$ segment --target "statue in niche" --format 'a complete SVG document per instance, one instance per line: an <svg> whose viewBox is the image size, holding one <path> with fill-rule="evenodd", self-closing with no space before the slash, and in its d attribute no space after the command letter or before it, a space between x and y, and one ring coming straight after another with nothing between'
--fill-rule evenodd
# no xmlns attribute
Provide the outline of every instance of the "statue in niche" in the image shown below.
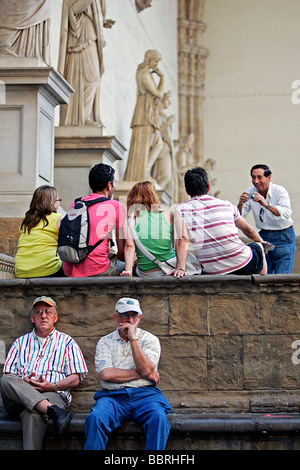
<svg viewBox="0 0 300 470"><path fill-rule="evenodd" d="M154 50L148 50L145 54L144 61L139 65L136 73L137 91L137 100L135 109L131 124L132 134L126 172L125 171L124 180L129 181L142 181L146 179L151 180L151 170L163 146L163 142L159 128L159 123L160 101L163 96L164 78L162 73L157 67L161 57L160 53ZM153 77L155 73L159 78L158 86Z"/></svg>
<svg viewBox="0 0 300 470"><path fill-rule="evenodd" d="M50 48L49 44L50 32L50 19L52 11L52 0L0 0L0 55L10 55L16 57L20 57L41 58L46 64L50 65Z"/></svg>
<svg viewBox="0 0 300 470"><path fill-rule="evenodd" d="M216 186L216 183L217 179L215 178L213 178L213 173L216 167L216 163L214 159L209 158L205 160L203 165L202 166L206 171L207 172L210 183L210 186L211 188L209 193L213 196L218 198L220 191L214 191L214 188L212 187Z"/></svg>
<svg viewBox="0 0 300 470"><path fill-rule="evenodd" d="M136 8L138 12L139 12L145 9L146 8L151 6L151 4L152 0L135 0Z"/></svg>
<svg viewBox="0 0 300 470"><path fill-rule="evenodd" d="M177 146L176 153L175 157L177 166L177 177L175 181L176 188L175 189L175 200L179 202L186 200L187 196L185 190L184 179L184 175L188 169L194 168L195 164L194 157L192 153L192 149L194 144L194 134L192 133L187 136L183 138L176 142Z"/></svg>
<svg viewBox="0 0 300 470"><path fill-rule="evenodd" d="M168 116L165 111L171 104L171 92L169 91L163 95L160 105L159 124L160 131L163 143L163 146L153 167L151 176L159 185L162 189L166 189L173 198L174 196L174 180L176 176L176 166L174 144L172 137L172 125L176 120L174 115Z"/></svg>
<svg viewBox="0 0 300 470"><path fill-rule="evenodd" d="M103 27L111 28L115 22L105 19L106 11L106 5L105 0L64 0L63 6L62 17L60 51L58 70L61 74L76 91L71 95L69 105L61 105L60 126L91 126L103 128L100 117L100 90L101 78L104 72L103 57L103 48L105 44L103 36Z"/></svg>

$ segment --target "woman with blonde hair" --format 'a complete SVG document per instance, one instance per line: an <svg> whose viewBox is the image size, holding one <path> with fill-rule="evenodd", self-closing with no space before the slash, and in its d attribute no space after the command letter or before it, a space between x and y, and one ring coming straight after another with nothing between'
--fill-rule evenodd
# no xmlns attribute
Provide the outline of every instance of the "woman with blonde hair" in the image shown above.
<svg viewBox="0 0 300 470"><path fill-rule="evenodd" d="M153 277L165 275L165 272L153 261L148 258L138 246L138 241L158 260L162 262L169 260L175 256L175 251L173 247L173 214L169 211L160 208L159 200L156 192L151 182L145 181L134 185L127 197L128 224L125 248L125 270L120 274L123 276L132 276L133 268L136 254L136 274L140 277ZM134 241L135 235L139 240Z"/></svg>
<svg viewBox="0 0 300 470"><path fill-rule="evenodd" d="M34 193L31 201L29 210L26 213L20 227L20 236L17 251L15 258L15 273L17 278L52 277L61 277L65 275L62 268L62 262L57 253L58 233L62 215L57 213L61 199L58 197L56 188L48 185L44 185L37 188Z"/></svg>

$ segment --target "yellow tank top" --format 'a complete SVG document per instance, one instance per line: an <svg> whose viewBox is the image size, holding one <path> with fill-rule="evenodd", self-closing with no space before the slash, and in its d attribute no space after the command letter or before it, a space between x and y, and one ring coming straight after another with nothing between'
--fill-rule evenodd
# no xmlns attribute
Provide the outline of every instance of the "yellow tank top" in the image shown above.
<svg viewBox="0 0 300 470"><path fill-rule="evenodd" d="M60 216L61 215L54 212L47 216L48 225L44 227L44 221L42 221L28 233L20 231L20 235L17 252L15 258L15 273L17 278L27 278L48 276L57 272L63 264L57 253L58 231L56 224Z"/></svg>

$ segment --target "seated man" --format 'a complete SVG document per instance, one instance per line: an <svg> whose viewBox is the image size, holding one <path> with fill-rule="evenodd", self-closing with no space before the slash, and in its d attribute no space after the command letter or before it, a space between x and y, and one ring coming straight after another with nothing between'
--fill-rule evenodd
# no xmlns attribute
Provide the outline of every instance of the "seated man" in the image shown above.
<svg viewBox="0 0 300 470"><path fill-rule="evenodd" d="M214 198L208 194L210 187L206 171L201 166L187 171L184 177L186 192L192 198L177 205L175 213L175 220L177 236L176 245L177 265L173 276L178 277L185 275L185 265L189 241L191 241L196 255L203 267L204 274L234 274L238 275L267 274L266 261L263 244L263 240L258 233L241 217L237 207L229 202ZM238 229L253 242L247 245L240 240Z"/></svg>
<svg viewBox="0 0 300 470"><path fill-rule="evenodd" d="M101 338L97 344L95 360L96 369L100 377L101 390L94 395L96 402L86 422L86 450L105 450L109 434L130 418L142 425L146 436L146 450L164 450L169 435L170 425L166 414L171 411L171 407L157 386L160 380L157 368L160 356L160 344L158 338L150 333L138 328L141 319L142 313L138 300L129 298L121 298L116 304L114 318L118 328L113 332Z"/></svg>
<svg viewBox="0 0 300 470"><path fill-rule="evenodd" d="M83 198L84 201L90 201L104 197L108 200L96 203L88 208L90 224L89 225L89 245L95 245L100 239L104 239L83 261L77 264L66 262L63 263L63 269L67 276L72 277L103 276L117 276L125 269L124 256L124 250L125 242L123 232L123 225L125 214L125 208L120 202L112 199L113 193L116 187L115 174L115 170L109 165L101 163L94 166L89 173L89 184L93 192ZM116 242L117 246L117 254L109 253L109 238L110 234L113 229L115 229ZM72 207L76 204L73 202Z"/></svg>
<svg viewBox="0 0 300 470"><path fill-rule="evenodd" d="M82 378L87 374L87 368L81 350L75 341L68 335L57 331L54 325L58 319L57 307L55 302L49 297L42 296L34 300L32 308L31 320L35 327L32 332L17 339L13 344L7 356L0 383L0 388L5 409L8 413L20 416L23 430L23 450L41 450L48 418L53 420L55 430L57 435L62 435L74 415L67 410L72 398L69 389L77 386Z"/></svg>

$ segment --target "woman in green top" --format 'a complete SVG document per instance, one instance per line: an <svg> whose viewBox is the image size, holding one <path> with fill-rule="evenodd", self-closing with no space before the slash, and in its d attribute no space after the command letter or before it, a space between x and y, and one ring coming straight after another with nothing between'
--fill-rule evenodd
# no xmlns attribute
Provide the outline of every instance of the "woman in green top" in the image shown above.
<svg viewBox="0 0 300 470"><path fill-rule="evenodd" d="M175 251L173 247L173 216L171 212L164 210L160 208L158 196L151 182L145 181L134 185L127 197L127 209L129 218L133 214L135 228L137 235L144 247L160 261L165 261L175 257ZM132 276L132 272L136 254L136 274L140 277L153 277L166 275L154 262L148 259L135 244L130 228L128 226L125 248L125 270L120 274L123 276Z"/></svg>
<svg viewBox="0 0 300 470"><path fill-rule="evenodd" d="M58 234L61 217L57 212L61 199L58 198L57 191L55 187L44 185L37 188L34 193L31 201L29 210L26 213L20 228L20 236L17 251L15 258L15 273L17 278L52 277L58 277L65 276L62 267L62 262L57 253Z"/></svg>

